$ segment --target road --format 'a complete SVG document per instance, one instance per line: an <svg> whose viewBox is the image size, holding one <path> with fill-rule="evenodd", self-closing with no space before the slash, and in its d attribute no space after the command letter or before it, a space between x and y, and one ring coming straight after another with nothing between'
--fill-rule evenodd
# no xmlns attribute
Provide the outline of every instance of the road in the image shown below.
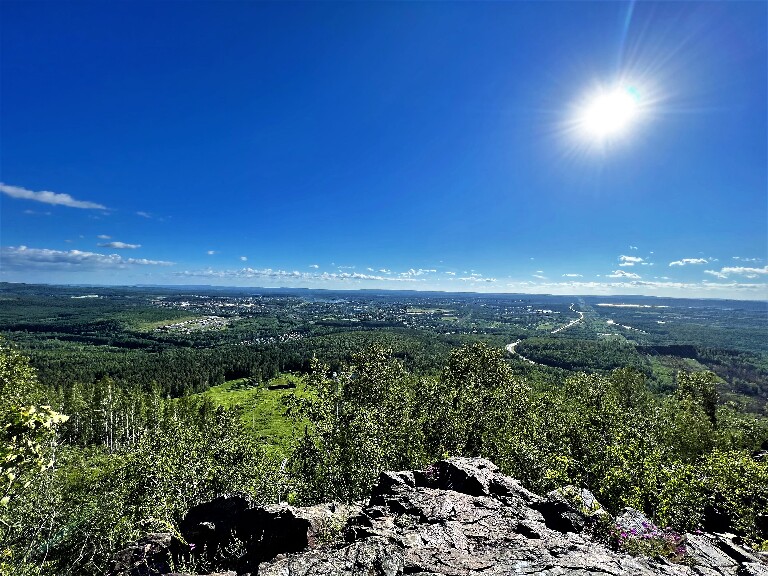
<svg viewBox="0 0 768 576"><path fill-rule="evenodd" d="M580 315L580 317L572 321L568 324L552 331L551 334L556 334L571 327L580 322L584 320L584 313L580 311L575 310L573 304L570 305L570 310Z"/></svg>
<svg viewBox="0 0 768 576"><path fill-rule="evenodd" d="M518 340L505 346L506 351L513 355L517 355L522 360L533 365L542 365L523 356L518 352L516 351L516 347L522 342L519 338ZM571 327L584 320L584 313L574 309L574 304L570 304L570 310L580 315L579 317L566 325L552 331L551 333L555 334Z"/></svg>
<svg viewBox="0 0 768 576"><path fill-rule="evenodd" d="M516 345L520 344L521 340L517 340L516 342L506 345L505 348L509 353L513 355L517 355L522 360L533 365L539 364L523 356L518 352L516 352Z"/></svg>

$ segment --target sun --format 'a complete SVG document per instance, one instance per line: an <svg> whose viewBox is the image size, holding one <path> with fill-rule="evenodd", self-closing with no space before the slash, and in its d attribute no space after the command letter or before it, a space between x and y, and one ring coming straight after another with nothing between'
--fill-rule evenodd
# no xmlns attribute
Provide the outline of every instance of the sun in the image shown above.
<svg viewBox="0 0 768 576"><path fill-rule="evenodd" d="M636 122L641 112L641 100L639 92L633 85L622 85L609 89L603 89L590 96L578 110L576 122L580 132L587 137L599 141L603 141L624 135Z"/></svg>

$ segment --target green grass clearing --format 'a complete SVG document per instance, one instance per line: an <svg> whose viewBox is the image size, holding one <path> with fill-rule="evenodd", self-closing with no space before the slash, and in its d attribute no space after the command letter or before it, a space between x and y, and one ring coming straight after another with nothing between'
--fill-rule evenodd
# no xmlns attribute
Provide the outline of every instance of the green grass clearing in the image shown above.
<svg viewBox="0 0 768 576"><path fill-rule="evenodd" d="M248 379L232 380L211 388L202 394L213 400L216 404L230 408L239 407L242 411L241 418L248 429L256 436L273 446L287 448L295 436L303 432L304 425L300 422L295 422L286 416L284 399L289 396L303 397L307 395L303 376L288 374L282 374L264 384L251 384ZM283 388L294 384L295 388Z"/></svg>

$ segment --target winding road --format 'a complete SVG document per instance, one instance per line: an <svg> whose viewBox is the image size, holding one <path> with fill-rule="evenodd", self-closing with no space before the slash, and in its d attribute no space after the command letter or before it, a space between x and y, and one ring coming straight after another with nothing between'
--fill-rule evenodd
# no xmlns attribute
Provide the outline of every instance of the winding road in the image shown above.
<svg viewBox="0 0 768 576"><path fill-rule="evenodd" d="M555 334L567 329L584 320L584 313L580 311L574 310L574 304L570 304L570 310L580 315L580 317L572 321L566 325L556 329L550 333Z"/></svg>
<svg viewBox="0 0 768 576"><path fill-rule="evenodd" d="M533 365L541 365L541 364L527 358L515 350L522 340L518 338L518 340L505 346L506 351L513 355L517 356L524 361ZM580 315L578 318L563 326L550 332L555 334L567 329L584 320L584 313L574 309L574 304L571 304L569 309L574 312Z"/></svg>
<svg viewBox="0 0 768 576"><path fill-rule="evenodd" d="M505 348L509 353L513 355L517 355L522 360L533 365L539 364L523 356L518 352L516 352L516 347L521 341L520 339L515 342L507 345L506 344Z"/></svg>

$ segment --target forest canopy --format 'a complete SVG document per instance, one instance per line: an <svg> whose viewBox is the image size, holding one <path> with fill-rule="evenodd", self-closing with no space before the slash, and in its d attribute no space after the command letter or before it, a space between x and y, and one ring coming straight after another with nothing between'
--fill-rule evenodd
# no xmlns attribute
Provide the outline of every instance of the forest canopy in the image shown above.
<svg viewBox="0 0 768 576"><path fill-rule="evenodd" d="M416 372L384 344L373 344L359 351L338 372L316 359L303 379L302 393L285 394L279 416L298 423L291 444L278 448L251 434L241 417L243 406L221 407L203 394L171 399L156 391L120 388L106 377L91 391L72 389L62 397L41 385L24 356L5 343L0 352L4 388L19 392L3 397L3 450L19 445L12 437L16 407L47 399L57 410L39 409L45 424L30 428L35 461L24 470L25 481L6 488L8 498L0 511L0 527L6 547L0 565L5 574L103 574L116 548L157 529L173 531L189 507L228 491L245 492L261 503L285 501L304 505L329 500L351 501L364 497L383 469L417 469L449 455L485 456L535 491L573 484L591 489L610 511L630 506L643 511L658 524L686 531L708 526L715 517L756 546L766 546L765 510L768 506L768 460L753 456L768 440L766 420L748 416L718 402L713 373L678 373L676 391L669 396L651 393L644 374L629 367L606 374L572 374L560 382L541 381L515 372L502 349L479 342L451 349L435 374Z"/></svg>

